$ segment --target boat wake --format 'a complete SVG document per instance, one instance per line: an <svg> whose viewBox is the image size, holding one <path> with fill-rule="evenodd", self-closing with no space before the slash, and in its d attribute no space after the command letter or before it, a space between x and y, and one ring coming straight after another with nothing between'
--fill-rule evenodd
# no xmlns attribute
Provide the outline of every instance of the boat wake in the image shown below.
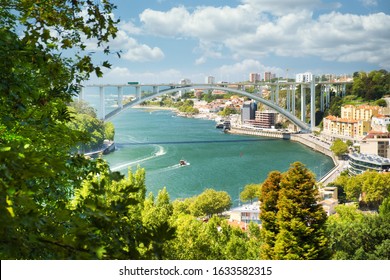
<svg viewBox="0 0 390 280"><path fill-rule="evenodd" d="M124 163L111 167L111 171L117 171L122 170L131 166L142 163L155 158L158 157L165 155L167 153L164 147L159 145L156 145L158 149L156 152L155 152L150 156L137 160Z"/></svg>

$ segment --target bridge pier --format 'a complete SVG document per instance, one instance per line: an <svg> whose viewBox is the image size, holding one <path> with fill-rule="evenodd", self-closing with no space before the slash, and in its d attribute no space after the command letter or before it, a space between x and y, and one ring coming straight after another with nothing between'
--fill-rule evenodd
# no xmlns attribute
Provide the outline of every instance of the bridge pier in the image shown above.
<svg viewBox="0 0 390 280"><path fill-rule="evenodd" d="M79 101L83 101L85 98L85 89L82 85L79 93Z"/></svg>
<svg viewBox="0 0 390 280"><path fill-rule="evenodd" d="M279 88L280 90L279 85L279 81L276 85L276 93L275 98L276 96L275 100L275 104L277 104L278 106L279 102Z"/></svg>
<svg viewBox="0 0 390 280"><path fill-rule="evenodd" d="M310 109L311 114L310 118L311 130L314 131L316 125L315 122L315 78L314 74L310 85L311 100L310 98L310 106L311 104Z"/></svg>
<svg viewBox="0 0 390 280"><path fill-rule="evenodd" d="M286 108L288 112L291 112L291 102L290 98L291 99L290 89L291 88L287 87L286 92L286 107L288 108Z"/></svg>
<svg viewBox="0 0 390 280"><path fill-rule="evenodd" d="M105 110L105 104L104 87L102 86L99 87L100 104L100 110L101 120L105 120L105 115L106 117Z"/></svg>
<svg viewBox="0 0 390 280"><path fill-rule="evenodd" d="M303 84L301 84L301 121L306 123L306 86Z"/></svg>
<svg viewBox="0 0 390 280"><path fill-rule="evenodd" d="M139 100L141 99L141 87L139 86L134 87L136 88L136 99Z"/></svg>
<svg viewBox="0 0 390 280"><path fill-rule="evenodd" d="M121 86L116 87L118 88L118 104L119 108L121 108L122 110L123 106L123 87Z"/></svg>
<svg viewBox="0 0 390 280"><path fill-rule="evenodd" d="M292 93L291 99L292 103L291 101L292 105L291 103L292 110L292 114L295 115L296 105L295 106L296 90L296 86L297 85L293 84L291 90L291 95Z"/></svg>
<svg viewBox="0 0 390 280"><path fill-rule="evenodd" d="M323 85L321 85L320 103L320 111L323 112L324 112L324 107L325 91L325 86Z"/></svg>

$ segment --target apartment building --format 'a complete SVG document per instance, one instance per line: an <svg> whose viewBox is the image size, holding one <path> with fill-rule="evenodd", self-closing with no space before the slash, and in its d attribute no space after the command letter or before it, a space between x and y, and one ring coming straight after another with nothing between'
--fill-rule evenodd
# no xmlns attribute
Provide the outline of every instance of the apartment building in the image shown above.
<svg viewBox="0 0 390 280"><path fill-rule="evenodd" d="M261 78L259 73L250 73L249 76L249 82L253 83L257 83L257 82L261 81Z"/></svg>
<svg viewBox="0 0 390 280"><path fill-rule="evenodd" d="M363 154L370 154L379 156L385 158L390 158L390 134L389 132L385 132L371 131L362 141L360 144L360 152Z"/></svg>
<svg viewBox="0 0 390 280"><path fill-rule="evenodd" d="M296 74L296 82L311 82L313 78L313 77L312 73L308 72L304 72L306 73L302 73Z"/></svg>
<svg viewBox="0 0 390 280"><path fill-rule="evenodd" d="M343 136L349 138L360 138L366 135L370 130L370 123L369 121L341 118L334 116L328 116L323 119L323 132L326 134L330 134L336 136Z"/></svg>
<svg viewBox="0 0 390 280"><path fill-rule="evenodd" d="M346 105L342 107L341 108L341 118L345 119L358 120L371 121L371 117L378 115L380 112L380 107L378 106L360 105L356 106L352 105Z"/></svg>

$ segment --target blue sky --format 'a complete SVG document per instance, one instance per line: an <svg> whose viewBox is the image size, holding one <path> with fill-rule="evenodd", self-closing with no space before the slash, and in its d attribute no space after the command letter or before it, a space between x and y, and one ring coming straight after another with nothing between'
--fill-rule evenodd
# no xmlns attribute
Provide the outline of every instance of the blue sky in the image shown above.
<svg viewBox="0 0 390 280"><path fill-rule="evenodd" d="M219 81L227 81L231 82L247 80L250 72L263 73L268 70L282 77L295 77L296 73L309 71L315 74L351 74L356 71L370 71L380 69L390 70L390 0L237 0L187 1L165 0L111 0L118 6L112 17L120 20L118 36L110 42L110 49L123 51L120 60L113 56L108 58L112 64L112 69L106 71L103 78L91 78L91 83L125 83L129 81L137 81L141 83L164 83L177 82L185 77L195 82L204 82L205 76L212 75ZM89 50L95 50L94 44L90 41Z"/></svg>

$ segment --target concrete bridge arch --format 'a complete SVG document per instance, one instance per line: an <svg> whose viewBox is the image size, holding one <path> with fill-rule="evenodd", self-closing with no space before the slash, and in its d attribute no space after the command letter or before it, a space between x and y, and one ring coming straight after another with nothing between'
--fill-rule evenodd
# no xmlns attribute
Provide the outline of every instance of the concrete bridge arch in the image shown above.
<svg viewBox="0 0 390 280"><path fill-rule="evenodd" d="M122 106L107 114L104 119L108 120L112 118L121 112L125 110L141 103L166 94L171 94L181 90L193 90L197 89L212 90L218 90L235 93L239 95L245 96L249 98L257 101L273 109L284 116L294 124L303 130L307 131L311 130L310 129L309 125L302 121L291 113L272 102L261 97L247 92L243 90L224 87L216 85L210 85L207 84L203 85L189 85L178 87L172 87L172 88L159 91L158 89L152 94L148 96L141 98L140 93L140 89L141 85L136 86L138 94L136 99Z"/></svg>

